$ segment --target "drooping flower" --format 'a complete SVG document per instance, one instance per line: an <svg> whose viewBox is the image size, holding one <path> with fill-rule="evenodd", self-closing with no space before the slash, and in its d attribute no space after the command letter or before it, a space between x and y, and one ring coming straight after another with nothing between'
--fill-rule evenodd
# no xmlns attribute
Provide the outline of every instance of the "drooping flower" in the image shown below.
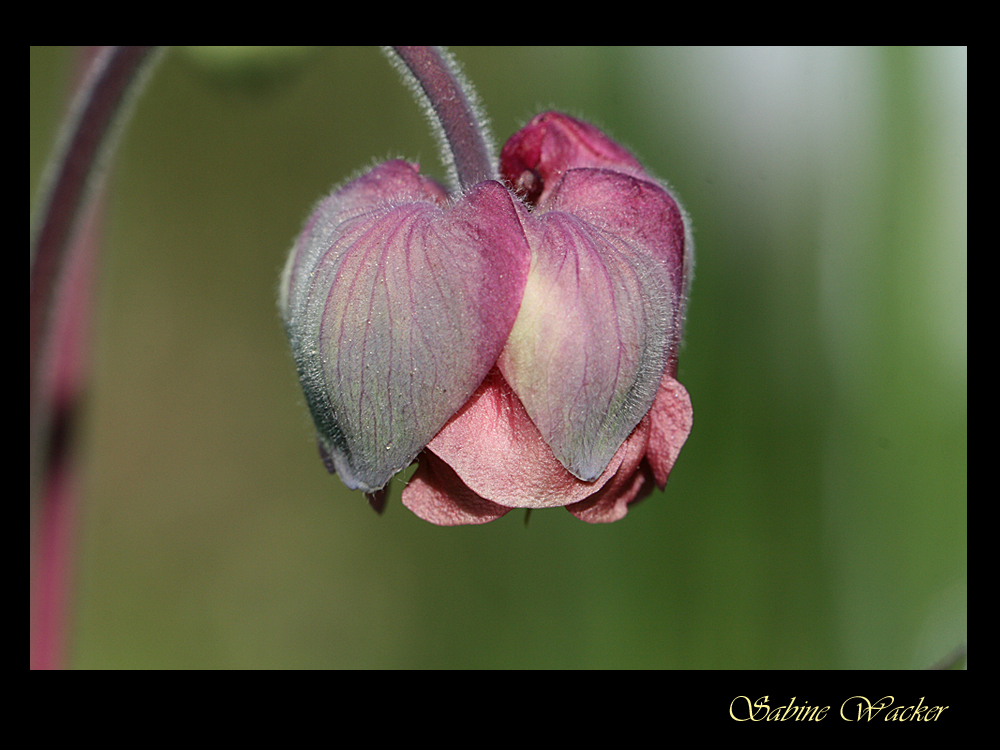
<svg viewBox="0 0 1000 750"><path fill-rule="evenodd" d="M280 306L326 466L350 487L366 492L380 509L389 478L415 460L420 465L403 492L402 502L421 518L443 525L486 522L516 508L564 507L591 523L616 520L655 486L663 487L691 426L691 400L674 377L693 255L685 216L673 196L624 149L593 126L552 111L535 117L506 143L500 156L500 180L486 179L452 194L405 161L388 161L348 183L319 204L293 248L282 276Z"/></svg>

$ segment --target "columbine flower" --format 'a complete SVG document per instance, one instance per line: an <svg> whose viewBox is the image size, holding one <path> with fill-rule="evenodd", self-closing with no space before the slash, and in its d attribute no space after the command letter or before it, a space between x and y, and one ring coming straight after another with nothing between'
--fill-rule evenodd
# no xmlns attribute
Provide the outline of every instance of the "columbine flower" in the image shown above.
<svg viewBox="0 0 1000 750"><path fill-rule="evenodd" d="M646 173L630 153L592 126L557 112L536 116L503 147L499 180L488 179L451 194L407 162L389 161L351 181L320 203L291 252L282 278L280 306L327 467L352 488L367 492L380 510L389 478L416 459L420 465L402 494L403 503L421 518L442 525L487 522L515 508L564 507L587 522L614 521L655 486L663 487L691 426L691 402L674 376L691 268L691 245L684 214L667 190Z"/></svg>

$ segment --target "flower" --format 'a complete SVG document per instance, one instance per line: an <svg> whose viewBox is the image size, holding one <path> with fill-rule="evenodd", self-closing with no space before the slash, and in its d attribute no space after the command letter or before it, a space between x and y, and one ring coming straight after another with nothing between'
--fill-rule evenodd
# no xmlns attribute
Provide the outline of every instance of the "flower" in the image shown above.
<svg viewBox="0 0 1000 750"><path fill-rule="evenodd" d="M402 495L402 503L423 519L442 525L483 523L516 508L562 507L589 523L618 520L655 486L663 487L691 428L692 410L686 389L674 378L693 256L686 218L677 201L622 147L593 126L558 112L537 115L508 141L500 155L500 180L484 180L454 196L420 173L417 165L391 160L354 179L319 204L291 252L282 277L280 306L326 465L350 487L365 491L379 508L388 479L416 459L419 465Z"/></svg>

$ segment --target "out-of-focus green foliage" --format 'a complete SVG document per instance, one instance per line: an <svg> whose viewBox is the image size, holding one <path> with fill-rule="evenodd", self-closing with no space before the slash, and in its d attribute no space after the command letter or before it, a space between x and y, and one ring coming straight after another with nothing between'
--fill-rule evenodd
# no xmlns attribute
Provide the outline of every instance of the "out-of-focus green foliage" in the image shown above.
<svg viewBox="0 0 1000 750"><path fill-rule="evenodd" d="M674 186L693 218L698 258L680 375L694 402L695 426L668 485L611 526L584 525L563 511L535 512L526 529L518 512L485 527L438 528L420 521L399 505L397 490L382 518L322 468L275 306L277 277L288 248L313 204L330 188L376 160L402 155L441 177L436 148L419 110L377 49L353 47L247 55L243 63L180 48L169 51L139 101L112 166L93 354L92 395L81 428L84 489L74 664L81 667L918 667L933 664L967 638L967 292L967 53L965 49L771 49L453 48L488 110L498 144L541 108L557 107L599 123ZM31 48L31 199L67 93L73 50Z"/></svg>

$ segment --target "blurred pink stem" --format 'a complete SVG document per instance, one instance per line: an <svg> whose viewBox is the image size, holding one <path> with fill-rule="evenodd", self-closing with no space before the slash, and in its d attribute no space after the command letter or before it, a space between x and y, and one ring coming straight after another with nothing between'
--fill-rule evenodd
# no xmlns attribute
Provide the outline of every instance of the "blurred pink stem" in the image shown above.
<svg viewBox="0 0 1000 750"><path fill-rule="evenodd" d="M76 475L73 459L74 430L85 379L87 335L94 270L99 243L97 227L102 154L107 153L116 121L123 117L128 93L135 90L154 47L104 47L87 51L88 69L81 82L43 186L45 193L32 230L30 251L29 392L30 600L30 634L29 661L31 668L58 668L65 666L67 613L76 533Z"/></svg>

